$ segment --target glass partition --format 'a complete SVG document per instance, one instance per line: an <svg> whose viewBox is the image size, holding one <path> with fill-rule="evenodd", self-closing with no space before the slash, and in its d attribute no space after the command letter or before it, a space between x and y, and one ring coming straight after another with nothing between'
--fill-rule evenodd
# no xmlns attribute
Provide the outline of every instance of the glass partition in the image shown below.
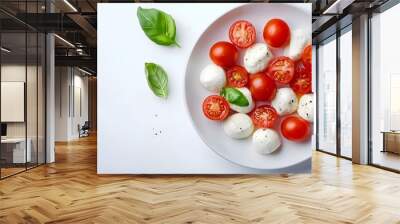
<svg viewBox="0 0 400 224"><path fill-rule="evenodd" d="M2 167L1 174L3 178L25 170L27 162L31 162L31 151L27 150L26 132L27 134L26 115L26 91L27 63L26 32L20 32L18 33L1 33L1 40L2 53L1 60L1 107L0 105L2 133L0 148L1 152Z"/></svg>
<svg viewBox="0 0 400 224"><path fill-rule="evenodd" d="M46 91L45 78L45 64L46 56L45 47L46 43L45 34L7 15L0 12L0 45L1 49L0 60L0 96L0 112L1 133L0 156L0 177L1 179L37 166L37 165L45 163L45 95ZM43 9L44 1L19 1L17 13L43 13ZM1 2L0 6L9 6L5 2ZM7 20L6 24L3 20Z"/></svg>
<svg viewBox="0 0 400 224"><path fill-rule="evenodd" d="M27 53L28 51L27 60L27 78L26 82L27 90L26 106L27 120L27 150L30 151L30 161L28 161L27 166L28 168L33 167L37 165L38 155L37 151L38 147L37 135L38 129L37 119L38 115L38 101L37 103L38 93L37 83L38 77L38 47L37 49L38 41L38 36L36 32L27 32Z"/></svg>
<svg viewBox="0 0 400 224"><path fill-rule="evenodd" d="M318 149L327 152L336 154L336 138L336 98L337 94L336 87L336 79L337 75L336 70L336 36L334 36L319 45L318 50L318 92L317 90L318 98L318 113L317 117L318 121Z"/></svg>
<svg viewBox="0 0 400 224"><path fill-rule="evenodd" d="M398 56L398 52L400 52L400 45L397 43L400 38L400 33L393 27L397 27L400 16L400 5L397 5L382 13L374 15L371 19L371 41L371 65L372 69L370 83L371 88L370 103L371 111L370 117L371 123L370 127L371 143L370 159L372 164L400 171L400 101L398 96L400 95L400 70Z"/></svg>
<svg viewBox="0 0 400 224"><path fill-rule="evenodd" d="M352 158L352 31L350 26L343 30L340 37L340 89L340 151L340 155L348 158Z"/></svg>

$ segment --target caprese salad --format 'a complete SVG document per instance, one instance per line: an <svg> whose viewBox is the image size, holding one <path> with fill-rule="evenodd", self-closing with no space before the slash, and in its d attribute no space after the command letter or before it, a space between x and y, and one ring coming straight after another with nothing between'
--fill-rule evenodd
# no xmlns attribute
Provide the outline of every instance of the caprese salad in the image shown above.
<svg viewBox="0 0 400 224"><path fill-rule="evenodd" d="M309 35L302 29L291 30L289 25L279 17L266 21L262 34L264 42L256 43L256 28L251 22L244 20L238 20L231 25L228 31L229 41L220 41L213 44L210 49L209 56L212 62L203 69L200 74L200 82L203 87L212 93L204 99L202 106L204 116L213 121L223 121L223 131L230 137L236 139L244 139L252 136L253 149L260 154L269 154L279 149L282 144L281 136L289 140L298 142L308 140L311 134L311 124L314 118L311 68L312 58L312 49ZM244 54L243 61L238 62L240 53ZM273 52L284 52L275 56Z"/></svg>

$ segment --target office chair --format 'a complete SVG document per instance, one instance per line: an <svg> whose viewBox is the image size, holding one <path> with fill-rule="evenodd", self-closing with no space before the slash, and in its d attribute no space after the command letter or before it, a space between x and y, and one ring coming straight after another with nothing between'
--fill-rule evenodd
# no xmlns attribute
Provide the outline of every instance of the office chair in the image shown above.
<svg viewBox="0 0 400 224"><path fill-rule="evenodd" d="M79 126L81 125L78 125L79 133L79 138L83 137L87 137L89 134L90 124L89 126L89 121L85 121L85 122L80 128Z"/></svg>

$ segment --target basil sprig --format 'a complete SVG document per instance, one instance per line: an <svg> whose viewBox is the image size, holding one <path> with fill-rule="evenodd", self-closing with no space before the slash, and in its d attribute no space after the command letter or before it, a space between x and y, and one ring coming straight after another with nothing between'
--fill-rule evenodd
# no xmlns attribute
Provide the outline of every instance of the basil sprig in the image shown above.
<svg viewBox="0 0 400 224"><path fill-rule="evenodd" d="M179 47L179 44L175 41L176 35L176 27L174 19L168 14L160 10L154 9L152 8L148 9L144 9L140 7L137 10L137 15L142 29L148 38L157 44L162 45L168 46L173 44Z"/></svg>
<svg viewBox="0 0 400 224"><path fill-rule="evenodd" d="M228 87L224 87L220 92L220 95L224 97L229 103L239 106L244 107L249 105L249 102L242 92L235 88Z"/></svg>
<svg viewBox="0 0 400 224"><path fill-rule="evenodd" d="M167 98L168 94L168 78L167 74L161 66L154 63L145 63L145 69L146 77L148 84L149 87L153 92L156 96L163 98Z"/></svg>

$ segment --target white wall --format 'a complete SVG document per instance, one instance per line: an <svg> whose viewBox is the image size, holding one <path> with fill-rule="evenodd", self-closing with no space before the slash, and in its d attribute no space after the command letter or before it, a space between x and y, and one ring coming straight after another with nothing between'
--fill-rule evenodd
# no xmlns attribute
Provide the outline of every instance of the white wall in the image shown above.
<svg viewBox="0 0 400 224"><path fill-rule="evenodd" d="M56 67L55 70L55 141L67 141L69 137L68 138L69 128L68 120L69 114L69 86L70 82L69 67Z"/></svg>
<svg viewBox="0 0 400 224"><path fill-rule="evenodd" d="M72 129L72 135L74 138L79 137L79 133L77 128L78 124L83 125L85 121L88 121L88 77L86 76L81 76L82 73L79 73L77 76L75 72L74 79L74 91L75 97L74 95L75 105L73 110Z"/></svg>
<svg viewBox="0 0 400 224"><path fill-rule="evenodd" d="M56 125L55 130L55 141L67 141L79 138L78 125L83 125L84 122L88 120L88 77L82 75L85 75L75 68L69 67L56 67L55 96L55 121Z"/></svg>

